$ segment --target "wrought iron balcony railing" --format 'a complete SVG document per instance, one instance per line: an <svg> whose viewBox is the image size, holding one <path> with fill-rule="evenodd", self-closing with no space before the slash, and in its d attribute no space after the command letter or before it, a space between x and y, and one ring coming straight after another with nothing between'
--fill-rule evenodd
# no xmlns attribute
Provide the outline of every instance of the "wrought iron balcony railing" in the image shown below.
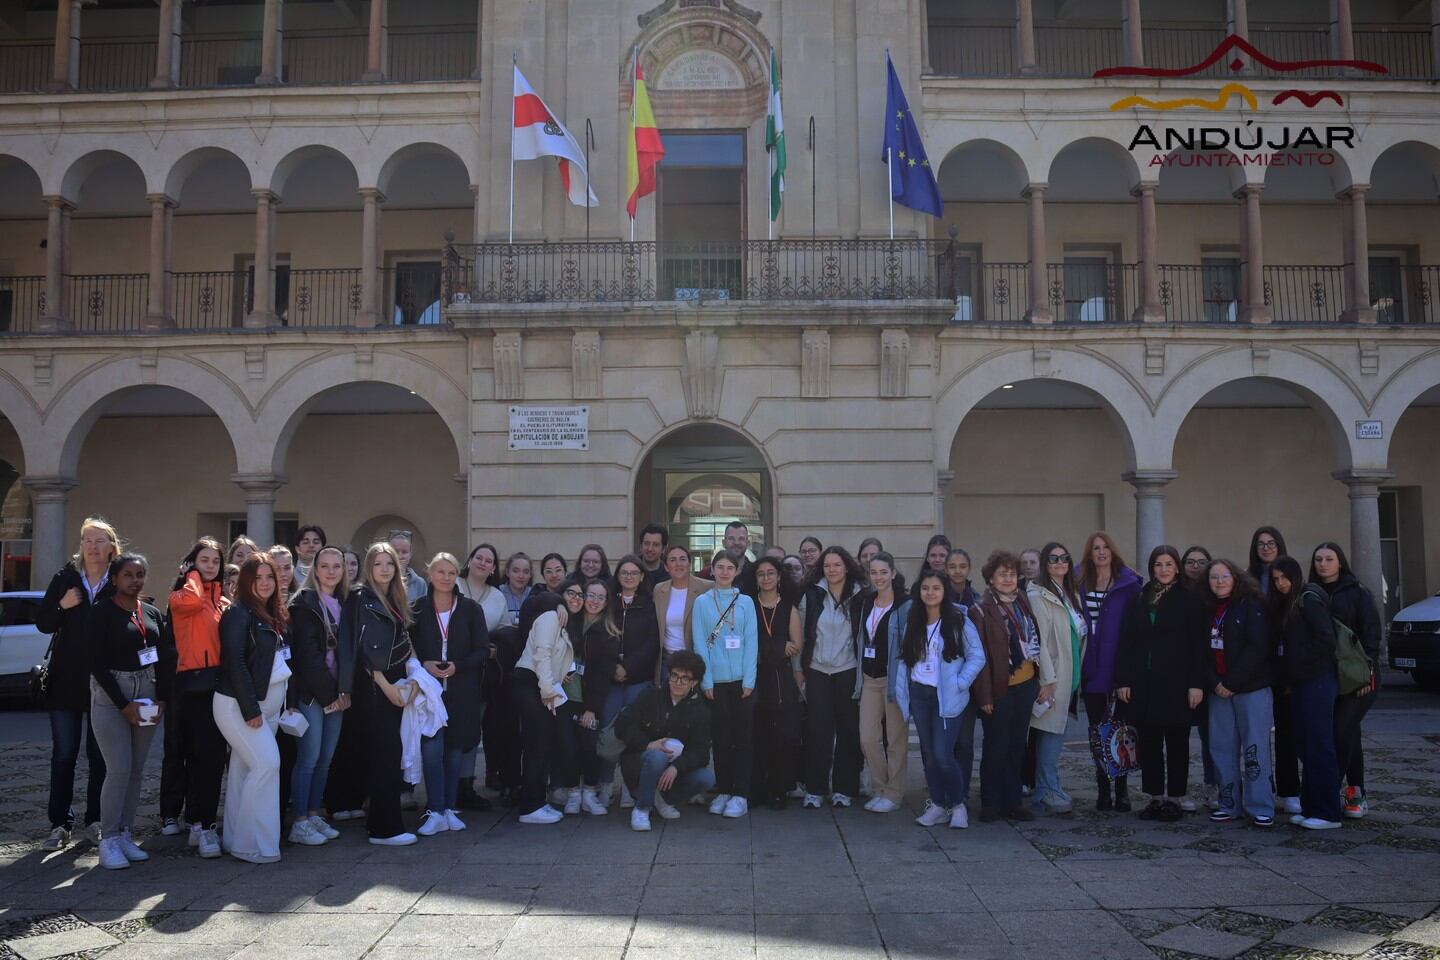
<svg viewBox="0 0 1440 960"><path fill-rule="evenodd" d="M703 242L621 241L448 244L444 257L444 297L446 303L600 303L719 301L887 301L925 299L953 300L957 293L957 258L954 243L944 240L785 240L769 241Z"/></svg>

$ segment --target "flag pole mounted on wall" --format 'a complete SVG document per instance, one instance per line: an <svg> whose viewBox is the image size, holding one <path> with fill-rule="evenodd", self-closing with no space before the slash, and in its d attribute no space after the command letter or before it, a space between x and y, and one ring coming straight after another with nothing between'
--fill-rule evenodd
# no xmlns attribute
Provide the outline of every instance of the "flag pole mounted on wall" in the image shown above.
<svg viewBox="0 0 1440 960"><path fill-rule="evenodd" d="M632 47L632 63L631 76L632 94L630 114L630 149L635 149L635 118L636 96L638 65L638 45ZM638 212L638 204L635 211L630 214L630 240L633 244L635 238L635 212Z"/></svg>
<svg viewBox="0 0 1440 960"><path fill-rule="evenodd" d="M514 147L516 112L514 96L512 90L512 101L511 120L509 124L510 141L509 146L509 190L507 243L513 244L514 202ZM512 50L512 74L518 67L518 53Z"/></svg>
<svg viewBox="0 0 1440 960"><path fill-rule="evenodd" d="M894 237L894 173L893 152L887 137L886 154L887 180L887 195L889 218L889 239L893 241ZM886 47L887 66L890 62L890 49ZM887 124L892 123L888 115L890 111L887 97Z"/></svg>
<svg viewBox="0 0 1440 960"><path fill-rule="evenodd" d="M812 169L811 184L812 202L811 206L812 216L812 242L816 237L816 196L817 192L816 177L816 158L815 154L816 142L816 124L814 115L810 115L808 123L808 146L811 156L811 163Z"/></svg>
<svg viewBox="0 0 1440 960"><path fill-rule="evenodd" d="M589 191L589 176L588 172L591 148L595 145L594 134L591 119L587 117L585 124L585 158L586 162L585 179L587 195ZM587 204L586 211L586 242L590 240L591 233L590 224L590 208Z"/></svg>

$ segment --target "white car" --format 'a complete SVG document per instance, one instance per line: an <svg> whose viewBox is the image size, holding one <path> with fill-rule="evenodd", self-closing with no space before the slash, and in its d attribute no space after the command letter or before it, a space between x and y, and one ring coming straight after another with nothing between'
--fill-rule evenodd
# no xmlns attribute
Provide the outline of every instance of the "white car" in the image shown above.
<svg viewBox="0 0 1440 960"><path fill-rule="evenodd" d="M1440 689L1440 593L1401 609L1392 619L1388 634L1389 663L1391 667L1409 672L1419 687L1430 689Z"/></svg>
<svg viewBox="0 0 1440 960"><path fill-rule="evenodd" d="M39 631L35 624L37 610L44 593L40 591L0 592L0 697L29 697L30 669L44 661L50 642L50 635Z"/></svg>

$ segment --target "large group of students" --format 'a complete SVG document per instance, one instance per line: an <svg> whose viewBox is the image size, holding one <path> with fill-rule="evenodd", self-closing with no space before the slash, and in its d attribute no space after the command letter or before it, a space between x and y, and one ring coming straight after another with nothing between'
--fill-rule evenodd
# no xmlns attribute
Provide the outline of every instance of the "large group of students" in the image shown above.
<svg viewBox="0 0 1440 960"><path fill-rule="evenodd" d="M568 815L606 816L617 801L638 831L696 801L717 817L745 818L753 805L850 808L868 789L864 810L885 815L904 808L910 724L918 736L927 796L917 824L967 828L978 721L982 728L978 818L1024 821L1074 810L1059 770L1068 720L1083 706L1090 729L1119 720L1133 729L1144 795L1138 817L1167 823L1197 809L1188 783L1191 727L1200 728L1210 820L1271 828L1281 810L1296 827L1327 830L1366 813L1361 721L1375 699L1381 626L1377 606L1335 542L1317 545L1303 570L1273 526L1256 530L1245 565L1193 548L1156 547L1142 571L1132 570L1107 532L1092 533L1077 556L1062 543L988 556L974 585L971 555L937 534L909 585L879 540L868 538L856 552L806 536L795 554L751 544L745 523L730 523L720 551L699 559L656 523L643 528L637 550L613 564L598 544L583 546L573 567L557 552L534 561L481 542L462 560L440 551L417 571L411 533L401 529L361 551L329 543L322 527L301 526L293 547L200 537L180 563L162 613L149 596L171 576L127 548L110 522L86 519L74 558L52 578L37 621L54 638L41 677L53 735L47 851L88 837L109 870L149 859L134 834L147 754L162 730L161 834L187 834L199 857L274 862L288 843L319 846L340 835L334 824L363 820L370 844L401 845L466 827L462 811L513 807L523 824L554 824ZM1131 812L1127 779L1095 760L1096 810ZM90 762L85 817L78 826L72 803L81 740ZM1364 651L1359 678L1347 646Z"/></svg>

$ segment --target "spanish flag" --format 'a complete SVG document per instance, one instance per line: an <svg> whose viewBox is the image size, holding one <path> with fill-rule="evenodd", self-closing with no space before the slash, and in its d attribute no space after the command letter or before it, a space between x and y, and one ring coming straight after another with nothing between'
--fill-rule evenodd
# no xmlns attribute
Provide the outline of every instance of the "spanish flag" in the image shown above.
<svg viewBox="0 0 1440 960"><path fill-rule="evenodd" d="M639 198L656 190L655 168L664 156L664 150L645 86L643 72L636 58L629 135L626 144L626 165L628 197L626 207L629 218L634 221Z"/></svg>

